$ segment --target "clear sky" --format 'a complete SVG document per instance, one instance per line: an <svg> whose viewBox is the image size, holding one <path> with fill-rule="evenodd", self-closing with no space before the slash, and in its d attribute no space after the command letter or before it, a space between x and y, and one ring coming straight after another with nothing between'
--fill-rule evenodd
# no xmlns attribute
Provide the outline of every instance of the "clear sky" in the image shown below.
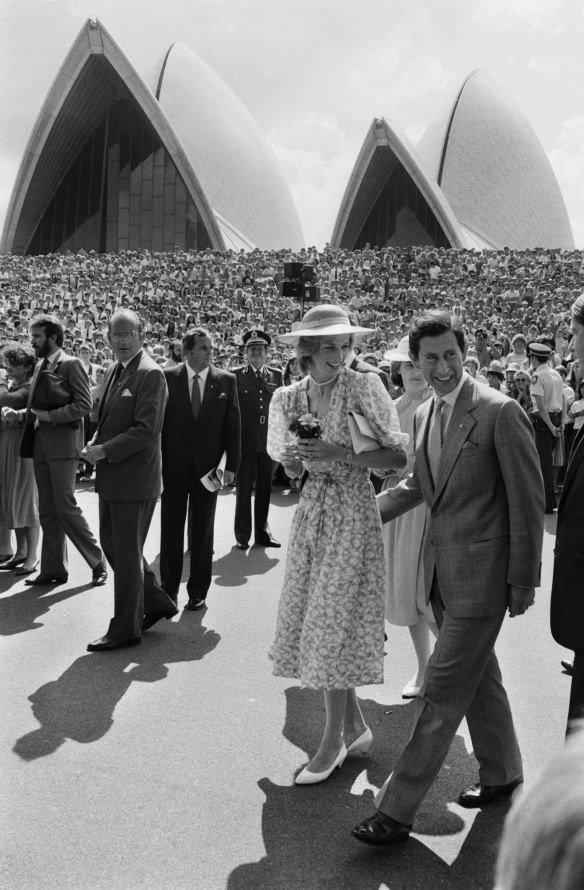
<svg viewBox="0 0 584 890"><path fill-rule="evenodd" d="M385 117L415 142L438 110L452 101L468 72L482 67L519 106L532 125L549 158L564 195L577 246L584 249L584 5L578 0L156 0L0 0L0 226L3 220L25 144L50 85L86 18L97 16L146 81L170 44L180 39L207 62L248 107L278 158L295 200L307 244L321 246L329 240L344 189L372 118Z"/></svg>

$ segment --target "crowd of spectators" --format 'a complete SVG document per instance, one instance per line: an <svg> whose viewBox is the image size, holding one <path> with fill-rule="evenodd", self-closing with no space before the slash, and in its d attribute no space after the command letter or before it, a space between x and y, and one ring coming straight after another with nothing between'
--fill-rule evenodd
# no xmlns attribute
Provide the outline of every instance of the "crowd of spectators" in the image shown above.
<svg viewBox="0 0 584 890"><path fill-rule="evenodd" d="M554 350L554 365L570 361L568 307L584 288L584 252L547 249L486 251L421 247L373 248L351 251L326 246L323 250L228 252L215 251L158 253L125 250L116 255L84 252L22 257L7 255L0 257L0 343L28 340L28 320L40 311L54 314L65 324L65 351L82 356L88 367L106 366L112 359L107 337L108 318L115 309L124 306L138 310L145 323L147 349L161 365L169 360L172 343L196 326L208 328L215 340L215 364L228 369L243 362L241 335L251 328L264 328L273 338L269 362L284 368L295 350L279 345L276 335L288 331L301 314L300 301L279 295L285 262L296 261L312 266L322 302L337 302L347 307L357 323L375 330L361 345L364 359L380 363L386 350L400 341L420 308L433 306L446 309L462 319L481 368L495 360L514 361L517 334L529 341L548 339Z"/></svg>

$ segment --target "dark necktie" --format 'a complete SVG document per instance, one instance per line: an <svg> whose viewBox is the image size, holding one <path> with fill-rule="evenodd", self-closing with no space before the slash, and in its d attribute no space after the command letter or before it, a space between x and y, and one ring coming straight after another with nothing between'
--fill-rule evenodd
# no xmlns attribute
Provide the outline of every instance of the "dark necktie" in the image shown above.
<svg viewBox="0 0 584 890"><path fill-rule="evenodd" d="M201 407L201 397L199 383L199 375L195 374L193 379L191 399L191 404L193 416L196 420Z"/></svg>
<svg viewBox="0 0 584 890"><path fill-rule="evenodd" d="M443 434L444 414L443 412L444 400L439 398L435 403L428 443L428 457L430 469L434 482L437 478L443 440Z"/></svg>

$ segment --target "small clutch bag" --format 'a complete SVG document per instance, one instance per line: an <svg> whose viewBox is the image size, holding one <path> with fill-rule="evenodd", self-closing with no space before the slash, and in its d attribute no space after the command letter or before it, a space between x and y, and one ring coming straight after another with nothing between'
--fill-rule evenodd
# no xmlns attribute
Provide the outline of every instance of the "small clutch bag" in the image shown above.
<svg viewBox="0 0 584 890"><path fill-rule="evenodd" d="M350 430L353 448L356 454L377 450L382 447L380 442L376 437L368 421L364 416L353 411L349 411L348 416L349 430Z"/></svg>

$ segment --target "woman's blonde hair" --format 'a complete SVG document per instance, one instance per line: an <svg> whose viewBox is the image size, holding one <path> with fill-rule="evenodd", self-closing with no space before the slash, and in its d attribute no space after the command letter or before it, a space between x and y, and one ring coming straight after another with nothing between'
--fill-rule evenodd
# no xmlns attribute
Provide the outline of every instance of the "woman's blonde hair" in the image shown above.
<svg viewBox="0 0 584 890"><path fill-rule="evenodd" d="M322 342L324 338L320 337L300 337L296 349L296 356L300 369L306 374L310 367L311 361L311 357L319 351Z"/></svg>

